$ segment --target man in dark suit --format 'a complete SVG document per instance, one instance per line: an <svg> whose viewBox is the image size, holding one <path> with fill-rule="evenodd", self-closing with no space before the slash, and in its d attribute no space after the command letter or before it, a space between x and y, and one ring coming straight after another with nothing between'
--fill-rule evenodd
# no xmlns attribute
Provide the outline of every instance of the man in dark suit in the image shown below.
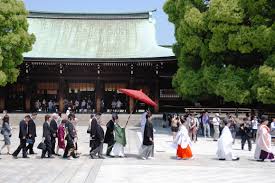
<svg viewBox="0 0 275 183"><path fill-rule="evenodd" d="M57 135L58 126L57 122L58 118L58 116L55 112L52 116L52 120L50 122L50 126L52 130L51 133L52 131L51 136L51 144L52 154L55 154L55 147Z"/></svg>
<svg viewBox="0 0 275 183"><path fill-rule="evenodd" d="M29 149L29 154L35 154L33 150L34 142L35 144L36 131L36 127L35 120L37 116L37 113L32 113L31 118L31 119L28 123L28 133L27 138L30 139L30 142L26 148L27 152Z"/></svg>
<svg viewBox="0 0 275 183"><path fill-rule="evenodd" d="M42 152L41 158L45 158L46 153L48 153L48 158L53 158L52 153L52 144L51 140L52 132L52 127L51 129L49 122L50 124L50 115L46 115L45 118L45 122L43 124L43 139L46 146L46 147Z"/></svg>
<svg viewBox="0 0 275 183"><path fill-rule="evenodd" d="M21 121L19 125L19 134L20 144L16 150L12 155L14 158L17 158L17 156L21 150L22 149L23 158L28 158L26 152L26 140L28 132L28 127L27 125L28 123L31 119L30 115L28 115L23 118L25 119Z"/></svg>

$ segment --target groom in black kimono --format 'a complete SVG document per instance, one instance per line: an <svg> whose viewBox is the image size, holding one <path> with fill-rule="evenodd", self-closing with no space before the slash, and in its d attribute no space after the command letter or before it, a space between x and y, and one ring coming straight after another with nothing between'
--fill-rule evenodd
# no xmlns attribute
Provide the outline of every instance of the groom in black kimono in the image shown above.
<svg viewBox="0 0 275 183"><path fill-rule="evenodd" d="M115 143L114 136L114 130L115 122L118 118L118 116L115 112L113 115L112 113L112 119L108 122L106 126L107 128L104 140L105 141L103 142L108 144L106 155L106 156L110 156L110 152L111 152L113 147Z"/></svg>
<svg viewBox="0 0 275 183"><path fill-rule="evenodd" d="M104 131L102 127L100 126L101 120L100 122L101 113L97 113L96 116L97 125L96 123L93 127L94 129L91 128L91 136L94 135L94 145L93 149L90 153L91 158L94 159L97 154L98 156L98 158L103 159L105 158L102 156L103 145L104 139ZM95 134L92 134L93 133Z"/></svg>

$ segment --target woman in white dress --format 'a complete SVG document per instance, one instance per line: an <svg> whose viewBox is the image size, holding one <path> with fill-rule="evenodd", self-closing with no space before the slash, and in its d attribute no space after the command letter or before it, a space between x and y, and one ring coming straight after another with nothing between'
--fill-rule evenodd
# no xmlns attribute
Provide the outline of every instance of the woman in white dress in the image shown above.
<svg viewBox="0 0 275 183"><path fill-rule="evenodd" d="M233 140L232 135L229 129L229 128L231 124L231 120L227 121L225 121L225 126L222 131L222 133L219 139L218 140L218 148L217 153L216 153L219 160L230 160L234 161L239 160L239 157L234 156L232 150L232 146Z"/></svg>
<svg viewBox="0 0 275 183"><path fill-rule="evenodd" d="M263 161L266 159L268 159L272 161L273 162L275 161L273 153L272 154L271 139L270 130L268 126L268 120L267 116L262 116L261 120L261 124L258 130L257 134L256 143L256 147L255 151L254 158L259 161Z"/></svg>

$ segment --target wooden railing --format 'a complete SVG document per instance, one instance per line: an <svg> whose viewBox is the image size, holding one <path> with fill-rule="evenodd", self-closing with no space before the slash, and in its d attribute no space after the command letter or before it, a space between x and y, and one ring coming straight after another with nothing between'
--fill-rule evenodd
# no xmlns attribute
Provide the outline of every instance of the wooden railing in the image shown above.
<svg viewBox="0 0 275 183"><path fill-rule="evenodd" d="M242 114L251 113L251 109L247 108L185 108L186 113L187 112L189 111L193 113L193 112L200 113L203 111L208 111L210 113L221 113L219 114L225 113L238 114Z"/></svg>

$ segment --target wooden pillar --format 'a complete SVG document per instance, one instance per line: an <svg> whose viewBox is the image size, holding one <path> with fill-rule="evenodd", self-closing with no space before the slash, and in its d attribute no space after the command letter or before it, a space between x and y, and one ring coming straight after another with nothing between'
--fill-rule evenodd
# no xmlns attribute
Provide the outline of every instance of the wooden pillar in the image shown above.
<svg viewBox="0 0 275 183"><path fill-rule="evenodd" d="M59 79L59 91L58 95L59 93L58 99L59 97L59 110L60 112L64 112L64 101L65 95L64 97L65 84L64 79L65 78L61 77Z"/></svg>
<svg viewBox="0 0 275 183"><path fill-rule="evenodd" d="M158 106L154 107L154 112L157 113L159 112L159 100L160 94L159 79L159 64L156 64L155 67L155 75L154 90L154 101L157 105Z"/></svg>
<svg viewBox="0 0 275 183"><path fill-rule="evenodd" d="M159 85L159 81L158 77L155 81L154 92L154 101L157 105L158 106L154 107L154 112L157 113L159 112L159 100L160 92Z"/></svg>
<svg viewBox="0 0 275 183"><path fill-rule="evenodd" d="M95 98L96 108L95 107L97 113L98 112L104 112L102 111L101 110L101 100L103 96L103 92L104 86L102 81L100 81L99 77L96 82L95 94Z"/></svg>
<svg viewBox="0 0 275 183"><path fill-rule="evenodd" d="M26 68L25 73L26 74L25 77L24 88L25 104L25 112L28 113L32 111L30 111L31 109L31 102L32 88L29 75L29 66L26 62L25 66L25 70Z"/></svg>
<svg viewBox="0 0 275 183"><path fill-rule="evenodd" d="M134 99L131 97L129 97L129 113L134 112L134 110L133 112L135 105L134 107L135 103L134 105ZM129 88L131 89L135 89L133 88L134 86L134 82L133 77L131 77L129 83Z"/></svg>
<svg viewBox="0 0 275 183"><path fill-rule="evenodd" d="M5 93L6 95L5 88L0 88L0 111L6 110L5 109L5 98L6 96Z"/></svg>
<svg viewBox="0 0 275 183"><path fill-rule="evenodd" d="M28 113L30 112L31 108L31 93L32 95L31 84L29 78L26 78L25 87L25 112Z"/></svg>

